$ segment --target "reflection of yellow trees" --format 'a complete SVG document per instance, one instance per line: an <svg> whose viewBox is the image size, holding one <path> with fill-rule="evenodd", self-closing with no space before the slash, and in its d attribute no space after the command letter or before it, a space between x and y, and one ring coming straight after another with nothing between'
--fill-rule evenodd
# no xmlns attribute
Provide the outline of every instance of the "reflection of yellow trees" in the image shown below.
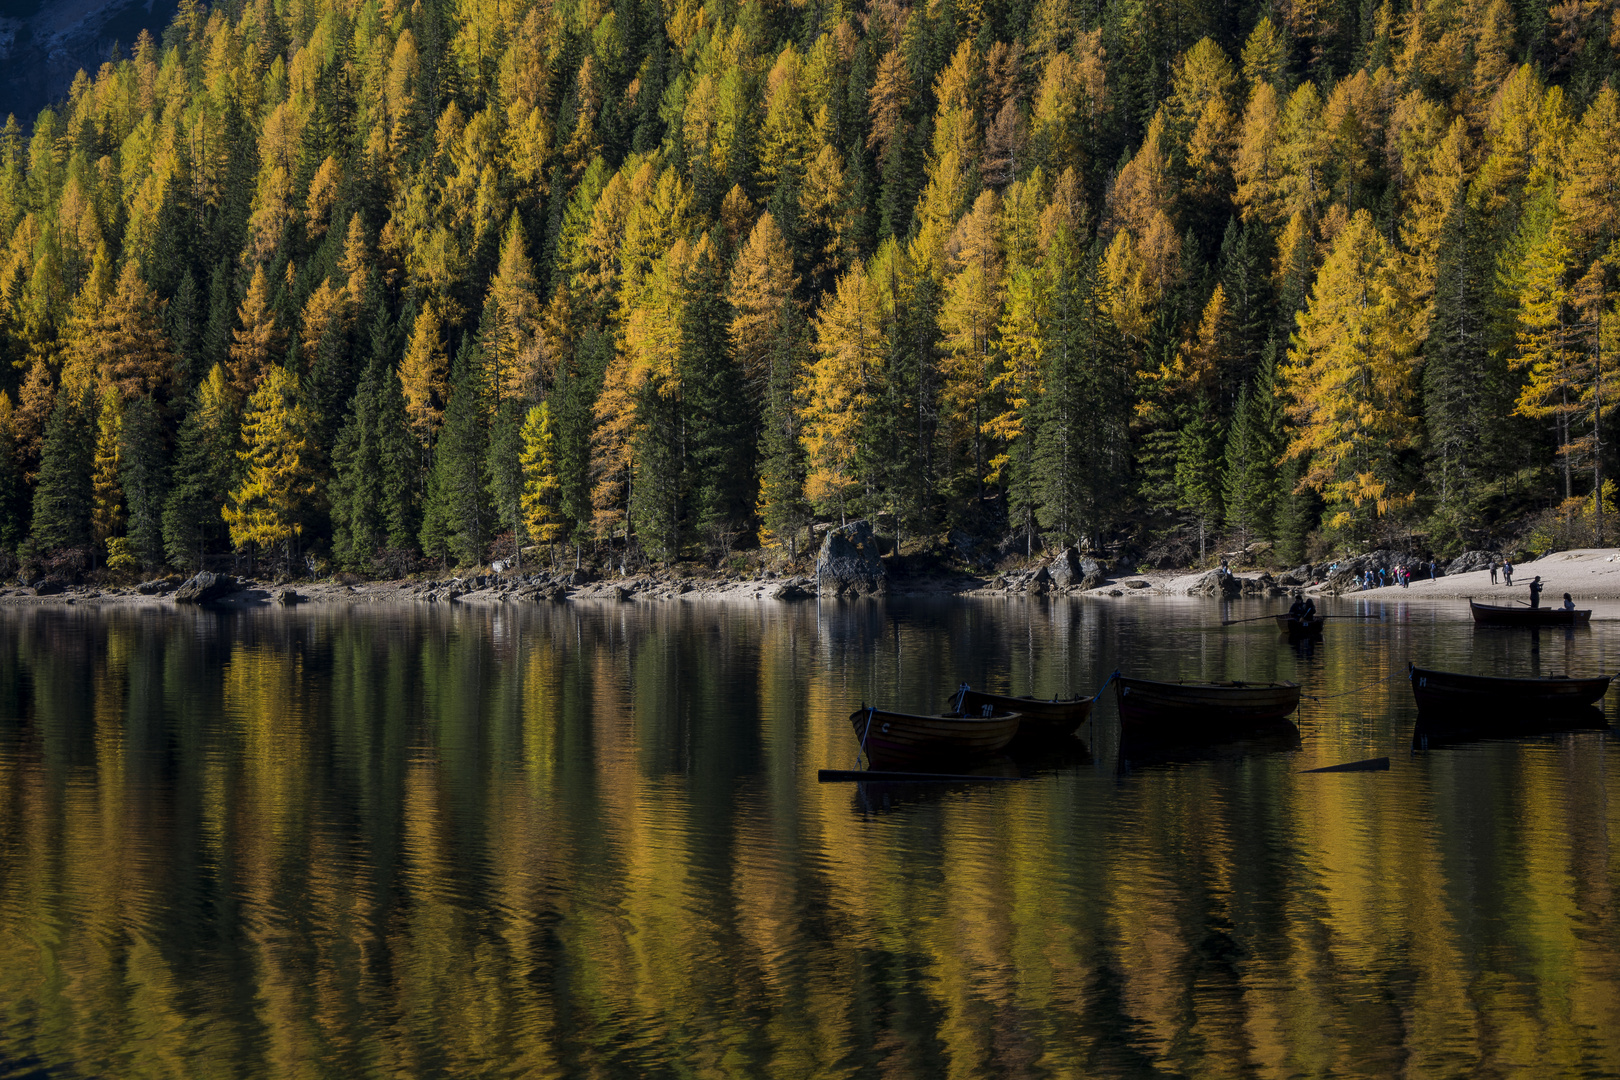
<svg viewBox="0 0 1620 1080"><path fill-rule="evenodd" d="M603 1074L674 1062L688 1075L1089 1075L1114 1069L1206 1076L1505 1070L1528 1061L1555 1072L1616 1065L1620 959L1612 937L1619 800L1588 742L1419 757L1385 776L1303 776L1287 755L1144 770L1122 778L1070 771L1017 786L879 796L816 783L813 769L853 759L847 714L860 699L937 702L960 664L1004 671L1013 691L1087 684L1103 627L1056 605L995 623L965 605L939 625L870 608L760 608L688 603L455 610L420 619L313 610L219 623L87 621L60 638L38 629L0 634L0 702L25 671L27 725L0 726L0 1057L111 1075ZM1305 756L1365 752L1373 704L1312 713ZM1330 657L1321 681L1349 689L1382 675L1391 658L1372 637ZM1236 638L1198 644L1209 669L1254 675L1278 658Z"/></svg>

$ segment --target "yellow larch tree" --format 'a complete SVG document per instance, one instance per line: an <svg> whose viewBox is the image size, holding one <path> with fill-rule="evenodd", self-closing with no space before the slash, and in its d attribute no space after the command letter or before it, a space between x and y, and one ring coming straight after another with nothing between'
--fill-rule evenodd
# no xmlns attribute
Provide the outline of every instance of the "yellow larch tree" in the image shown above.
<svg viewBox="0 0 1620 1080"><path fill-rule="evenodd" d="M162 326L157 299L141 277L139 264L131 260L125 264L112 295L103 303L78 315L71 328L64 358L63 386L76 387L98 385L115 387L123 400L132 400L166 386L172 377L174 358Z"/></svg>
<svg viewBox="0 0 1620 1080"><path fill-rule="evenodd" d="M123 416L122 399L116 387L109 385L102 392L98 419L93 469L91 527L93 543L104 550L109 539L121 535L124 527L124 498L120 480L120 452Z"/></svg>
<svg viewBox="0 0 1620 1080"><path fill-rule="evenodd" d="M277 363L284 347L282 331L278 326L271 305L270 285L262 265L255 267L248 292L238 310L238 318L241 328L234 331L226 373L233 400L238 406L252 395L267 371Z"/></svg>
<svg viewBox="0 0 1620 1080"><path fill-rule="evenodd" d="M946 248L952 273L947 282L939 319L946 355L943 370L944 425L953 441L964 443L973 463L975 483L983 484L991 471L985 442L989 423L1000 411L990 399L999 364L996 330L1001 318L1004 292L1003 259L999 239L999 197L989 189L980 193L971 211L963 217Z"/></svg>
<svg viewBox="0 0 1620 1080"><path fill-rule="evenodd" d="M1568 228L1561 215L1556 214L1545 236L1527 250L1519 274L1518 317L1512 366L1528 375L1516 402L1515 413L1532 419L1552 419L1563 474L1566 499L1573 497L1573 455L1572 422L1583 410L1584 377L1583 348L1570 282L1572 258Z"/></svg>
<svg viewBox="0 0 1620 1080"><path fill-rule="evenodd" d="M538 369L539 352L535 345L539 306L526 237L520 221L514 211L502 243L499 264L486 296L482 346L485 366L484 386L491 414L497 412L503 401L537 396L542 373Z"/></svg>
<svg viewBox="0 0 1620 1080"><path fill-rule="evenodd" d="M445 348L440 318L435 305L430 302L415 319L408 344L401 362L400 374L409 425L412 433L425 449L431 445L441 423L448 398L448 381L449 359Z"/></svg>
<svg viewBox="0 0 1620 1080"><path fill-rule="evenodd" d="M762 405L769 358L780 324L784 302L791 299L795 284L791 254L773 216L766 211L755 223L732 269L728 295L734 312L729 331L733 354L747 384L749 399L757 408Z"/></svg>
<svg viewBox="0 0 1620 1080"><path fill-rule="evenodd" d="M885 309L882 289L861 263L839 278L834 296L828 298L814 324L817 358L808 371L800 391L803 427L801 439L807 455L806 497L827 511L836 510L843 518L847 499L857 481L856 463L864 424L881 385L889 313ZM892 240L885 247L895 248Z"/></svg>
<svg viewBox="0 0 1620 1080"><path fill-rule="evenodd" d="M246 475L239 487L231 491L222 512L233 546L240 549L251 545L262 553L281 548L285 559L290 562L292 540L302 532L301 512L314 489L304 463L307 447L308 416L298 401L298 378L277 363L269 368L249 398L242 426L243 448L237 454L246 467Z"/></svg>
<svg viewBox="0 0 1620 1080"><path fill-rule="evenodd" d="M1398 470L1398 455L1412 444L1418 429L1416 410L1417 370L1412 308L1397 260L1368 212L1361 209L1340 232L1314 284L1307 309L1297 316L1298 327L1283 372L1289 414L1297 426L1285 456L1306 460L1303 485L1322 493L1332 527L1365 534L1375 519L1413 499Z"/></svg>
<svg viewBox="0 0 1620 1080"><path fill-rule="evenodd" d="M522 447L520 458L523 486L520 502L523 525L531 540L553 547L562 536L562 521L558 506L561 486L557 473L555 434L548 401L528 409L521 432Z"/></svg>

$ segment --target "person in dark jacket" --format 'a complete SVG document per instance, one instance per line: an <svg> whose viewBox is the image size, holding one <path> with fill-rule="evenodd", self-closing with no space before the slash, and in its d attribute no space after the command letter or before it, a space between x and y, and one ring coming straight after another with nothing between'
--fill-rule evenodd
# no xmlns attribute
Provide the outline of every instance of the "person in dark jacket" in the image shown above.
<svg viewBox="0 0 1620 1080"><path fill-rule="evenodd" d="M1537 575L1529 584L1530 596L1530 607L1534 609L1538 608L1541 594L1543 587L1540 583L1540 579Z"/></svg>

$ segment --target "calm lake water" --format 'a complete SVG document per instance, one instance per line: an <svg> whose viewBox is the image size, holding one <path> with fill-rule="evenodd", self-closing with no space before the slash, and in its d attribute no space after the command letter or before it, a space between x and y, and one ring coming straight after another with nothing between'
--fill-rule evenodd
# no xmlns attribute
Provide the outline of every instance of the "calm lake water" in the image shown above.
<svg viewBox="0 0 1620 1080"><path fill-rule="evenodd" d="M1620 620L1576 632L1474 631L1463 604L1381 606L1388 619L1332 622L1323 645L1300 652L1265 622L1221 628L1214 602L1135 600L812 604L691 603L215 613L70 609L0 612L0 1076L428 1077L433 1076L927 1077L1620 1075L1620 753L1606 728L1456 743L1415 752L1407 660L1481 673L1612 673L1620 668ZM1111 692L1068 754L1019 762L1024 783L938 788L817 783L816 769L856 765L849 713L862 702L937 708L959 680L1015 692L1092 691L1117 667L1144 677L1296 678L1305 688L1299 735L1122 762ZM1303 775L1303 769L1384 755L1389 772ZM1230 617L1281 608L1232 605Z"/></svg>

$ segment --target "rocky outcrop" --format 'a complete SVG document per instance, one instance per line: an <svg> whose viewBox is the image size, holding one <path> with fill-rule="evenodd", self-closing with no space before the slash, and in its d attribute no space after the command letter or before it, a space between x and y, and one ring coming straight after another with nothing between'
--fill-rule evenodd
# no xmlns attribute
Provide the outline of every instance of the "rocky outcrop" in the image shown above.
<svg viewBox="0 0 1620 1080"><path fill-rule="evenodd" d="M770 595L773 599L785 601L794 601L812 598L815 594L805 586L809 583L796 578L784 582L775 588Z"/></svg>
<svg viewBox="0 0 1620 1080"><path fill-rule="evenodd" d="M1453 575L1489 569L1493 562L1500 562L1499 556L1492 552L1481 550L1471 550L1463 553L1446 565L1443 572L1447 575Z"/></svg>
<svg viewBox="0 0 1620 1080"><path fill-rule="evenodd" d="M1243 585L1237 577L1219 570L1213 570L1202 575L1193 583L1187 587L1186 595L1219 598L1235 598L1243 595Z"/></svg>
<svg viewBox="0 0 1620 1080"><path fill-rule="evenodd" d="M1053 587L1059 589L1066 589L1080 584L1084 574L1081 558L1077 549L1071 546L1059 553L1046 567Z"/></svg>
<svg viewBox="0 0 1620 1080"><path fill-rule="evenodd" d="M233 576L201 571L185 582L175 592L173 598L175 603L201 605L217 601L237 590L238 584Z"/></svg>
<svg viewBox="0 0 1620 1080"><path fill-rule="evenodd" d="M878 553L877 543L869 523L864 520L857 520L829 531L817 560L816 569L817 589L821 595L855 595L878 594L886 591L886 575Z"/></svg>
<svg viewBox="0 0 1620 1080"><path fill-rule="evenodd" d="M295 606L306 599L292 588L284 588L277 592L274 599L278 605L288 607Z"/></svg>

